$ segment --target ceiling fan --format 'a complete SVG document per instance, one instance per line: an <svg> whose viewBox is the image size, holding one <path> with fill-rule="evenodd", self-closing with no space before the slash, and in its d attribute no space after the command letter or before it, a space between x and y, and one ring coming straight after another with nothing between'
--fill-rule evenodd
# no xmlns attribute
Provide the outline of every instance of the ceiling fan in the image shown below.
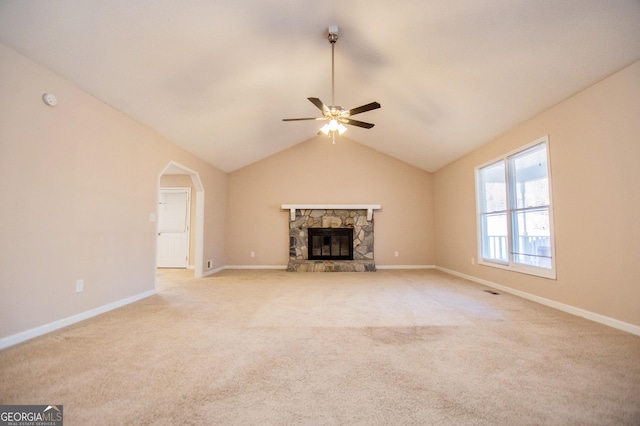
<svg viewBox="0 0 640 426"><path fill-rule="evenodd" d="M323 103L319 98L312 97L306 98L322 111L323 117L297 118L282 119L285 121L292 121L315 120L329 121L319 131L330 137L335 144L335 133L342 134L348 129L343 124L351 125L367 129L374 127L374 124L352 119L351 116L372 110L382 107L377 101L348 110L344 109L340 106L335 105L335 86L334 63L334 46L338 38L338 27L335 25L330 25L328 31L328 39L331 45L332 51L332 105L328 106Z"/></svg>

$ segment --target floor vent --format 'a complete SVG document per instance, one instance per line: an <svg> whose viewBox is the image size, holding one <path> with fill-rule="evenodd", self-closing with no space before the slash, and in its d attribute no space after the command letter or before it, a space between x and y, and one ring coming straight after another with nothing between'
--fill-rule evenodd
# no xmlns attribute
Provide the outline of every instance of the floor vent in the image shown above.
<svg viewBox="0 0 640 426"><path fill-rule="evenodd" d="M484 292L491 293L489 294L495 295L499 295L501 294L492 290L484 290Z"/></svg>

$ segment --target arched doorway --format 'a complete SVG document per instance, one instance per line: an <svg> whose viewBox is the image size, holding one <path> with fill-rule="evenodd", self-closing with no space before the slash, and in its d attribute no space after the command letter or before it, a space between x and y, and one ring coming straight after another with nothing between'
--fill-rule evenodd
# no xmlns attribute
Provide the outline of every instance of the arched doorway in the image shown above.
<svg viewBox="0 0 640 426"><path fill-rule="evenodd" d="M193 227L194 251L194 275L197 279L203 276L204 265L203 257L204 229L204 188L201 180L199 174L195 171L172 160L164 168L158 176L157 195L159 201L162 176L170 175L185 175L190 176L195 194L195 226ZM156 263L157 259L158 244L156 240ZM158 208L155 213L158 214Z"/></svg>

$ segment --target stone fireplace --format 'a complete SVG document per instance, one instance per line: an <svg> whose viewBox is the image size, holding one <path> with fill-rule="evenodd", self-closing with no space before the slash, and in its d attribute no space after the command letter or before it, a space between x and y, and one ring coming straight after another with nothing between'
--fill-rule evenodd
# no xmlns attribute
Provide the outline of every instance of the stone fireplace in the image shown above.
<svg viewBox="0 0 640 426"><path fill-rule="evenodd" d="M373 209L380 209L380 205L283 205L282 208L290 210L289 238L290 244L289 250L290 256L287 270L294 272L356 272L375 271L374 252L374 242Z"/></svg>

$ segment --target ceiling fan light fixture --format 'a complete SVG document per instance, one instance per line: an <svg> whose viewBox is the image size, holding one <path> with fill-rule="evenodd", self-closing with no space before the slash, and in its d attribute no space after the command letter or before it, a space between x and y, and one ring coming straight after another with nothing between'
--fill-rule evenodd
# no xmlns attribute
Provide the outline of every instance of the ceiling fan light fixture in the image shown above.
<svg viewBox="0 0 640 426"><path fill-rule="evenodd" d="M338 29L337 25L330 25L329 30L328 39L331 45L331 62L332 68L331 72L332 82L331 86L332 90L332 102L329 107L323 103L319 98L311 97L306 98L317 107L322 113L322 117L291 118L282 120L284 121L328 120L330 121L323 125L320 131L331 138L333 144L337 133L341 135L348 129L344 124L351 125L367 129L373 128L374 124L352 119L351 116L372 110L377 109L381 107L378 102L374 102L347 110L335 104L335 83L334 60L334 46L338 38Z"/></svg>
<svg viewBox="0 0 640 426"><path fill-rule="evenodd" d="M340 123L335 119L331 119L330 122L325 124L320 130L320 131L326 135L329 135L330 132L336 132L340 135L347 131L347 127Z"/></svg>

